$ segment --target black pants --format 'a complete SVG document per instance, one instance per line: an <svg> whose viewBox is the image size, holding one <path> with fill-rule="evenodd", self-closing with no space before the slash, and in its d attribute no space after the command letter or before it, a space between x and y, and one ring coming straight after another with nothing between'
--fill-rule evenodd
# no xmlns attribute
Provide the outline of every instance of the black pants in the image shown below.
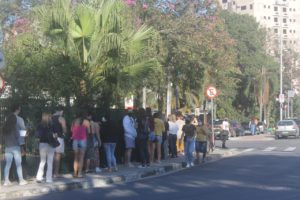
<svg viewBox="0 0 300 200"><path fill-rule="evenodd" d="M147 142L147 138L139 138L138 141L138 145L139 153L141 161L141 163L144 167L147 164L149 164L149 156Z"/></svg>
<svg viewBox="0 0 300 200"><path fill-rule="evenodd" d="M229 132L225 130L221 132L222 147L222 148L226 148L226 140L228 140Z"/></svg>
<svg viewBox="0 0 300 200"><path fill-rule="evenodd" d="M177 140L177 135L175 134L169 134L169 141L170 151L171 157L177 157L177 148L176 144Z"/></svg>

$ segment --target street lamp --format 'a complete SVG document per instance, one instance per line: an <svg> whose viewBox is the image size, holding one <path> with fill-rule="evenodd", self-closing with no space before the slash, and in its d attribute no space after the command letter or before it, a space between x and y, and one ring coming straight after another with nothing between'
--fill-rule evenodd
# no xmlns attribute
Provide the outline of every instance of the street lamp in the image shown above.
<svg viewBox="0 0 300 200"><path fill-rule="evenodd" d="M276 6L280 6L281 8L279 19L280 19L280 33L279 37L280 45L280 94L279 98L280 106L280 120L284 119L283 118L283 105L284 101L283 86L283 36L282 38L283 30L283 7L287 6L287 4L281 3L280 4L277 0L275 3Z"/></svg>

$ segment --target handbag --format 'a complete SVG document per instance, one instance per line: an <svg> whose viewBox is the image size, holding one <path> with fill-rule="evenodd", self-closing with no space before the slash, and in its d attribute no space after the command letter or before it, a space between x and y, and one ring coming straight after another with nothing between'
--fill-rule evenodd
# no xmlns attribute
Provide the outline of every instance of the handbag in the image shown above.
<svg viewBox="0 0 300 200"><path fill-rule="evenodd" d="M48 135L48 139L49 143L48 143L51 147L55 148L59 146L60 144L57 138L58 137L54 137L52 132L51 131Z"/></svg>

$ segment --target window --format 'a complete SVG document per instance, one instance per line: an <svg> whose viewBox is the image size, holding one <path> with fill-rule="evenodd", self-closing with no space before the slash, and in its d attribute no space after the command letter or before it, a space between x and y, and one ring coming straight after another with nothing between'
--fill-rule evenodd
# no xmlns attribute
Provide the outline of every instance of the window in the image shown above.
<svg viewBox="0 0 300 200"><path fill-rule="evenodd" d="M227 0L222 0L222 3L227 3Z"/></svg>
<svg viewBox="0 0 300 200"><path fill-rule="evenodd" d="M296 33L296 30L294 30L293 33Z"/></svg>
<svg viewBox="0 0 300 200"><path fill-rule="evenodd" d="M241 10L246 10L247 8L247 6L241 6Z"/></svg>
<svg viewBox="0 0 300 200"><path fill-rule="evenodd" d="M253 7L253 4L250 4L250 8L252 11Z"/></svg>
<svg viewBox="0 0 300 200"><path fill-rule="evenodd" d="M293 22L296 22L296 19L294 19Z"/></svg>
<svg viewBox="0 0 300 200"><path fill-rule="evenodd" d="M268 20L270 20L271 19L269 15Z"/></svg>
<svg viewBox="0 0 300 200"><path fill-rule="evenodd" d="M287 8L285 7L283 7L283 12L287 12Z"/></svg>
<svg viewBox="0 0 300 200"><path fill-rule="evenodd" d="M283 34L287 34L287 30L285 29L283 29Z"/></svg>
<svg viewBox="0 0 300 200"><path fill-rule="evenodd" d="M287 23L287 19L285 18L283 18L283 23Z"/></svg>
<svg viewBox="0 0 300 200"><path fill-rule="evenodd" d="M264 8L266 8L266 5L264 5Z"/></svg>
<svg viewBox="0 0 300 200"><path fill-rule="evenodd" d="M278 29L276 27L274 30L274 33L278 33Z"/></svg>
<svg viewBox="0 0 300 200"><path fill-rule="evenodd" d="M270 9L271 8L269 4L268 9Z"/></svg>
<svg viewBox="0 0 300 200"><path fill-rule="evenodd" d="M276 16L274 19L274 22L278 22L278 18Z"/></svg>
<svg viewBox="0 0 300 200"><path fill-rule="evenodd" d="M264 16L264 19L266 19L266 16Z"/></svg>
<svg viewBox="0 0 300 200"><path fill-rule="evenodd" d="M296 10L294 7L293 11L295 12Z"/></svg>
<svg viewBox="0 0 300 200"><path fill-rule="evenodd" d="M274 11L278 11L278 7L276 5L274 8Z"/></svg>

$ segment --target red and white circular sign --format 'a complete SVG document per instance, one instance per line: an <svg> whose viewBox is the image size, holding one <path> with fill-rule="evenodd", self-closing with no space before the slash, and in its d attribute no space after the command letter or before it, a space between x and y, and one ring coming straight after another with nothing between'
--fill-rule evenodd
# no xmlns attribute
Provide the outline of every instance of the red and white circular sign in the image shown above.
<svg viewBox="0 0 300 200"><path fill-rule="evenodd" d="M206 95L207 97L213 99L211 98L215 98L217 96L218 92L216 88L212 86L209 86L206 90Z"/></svg>

